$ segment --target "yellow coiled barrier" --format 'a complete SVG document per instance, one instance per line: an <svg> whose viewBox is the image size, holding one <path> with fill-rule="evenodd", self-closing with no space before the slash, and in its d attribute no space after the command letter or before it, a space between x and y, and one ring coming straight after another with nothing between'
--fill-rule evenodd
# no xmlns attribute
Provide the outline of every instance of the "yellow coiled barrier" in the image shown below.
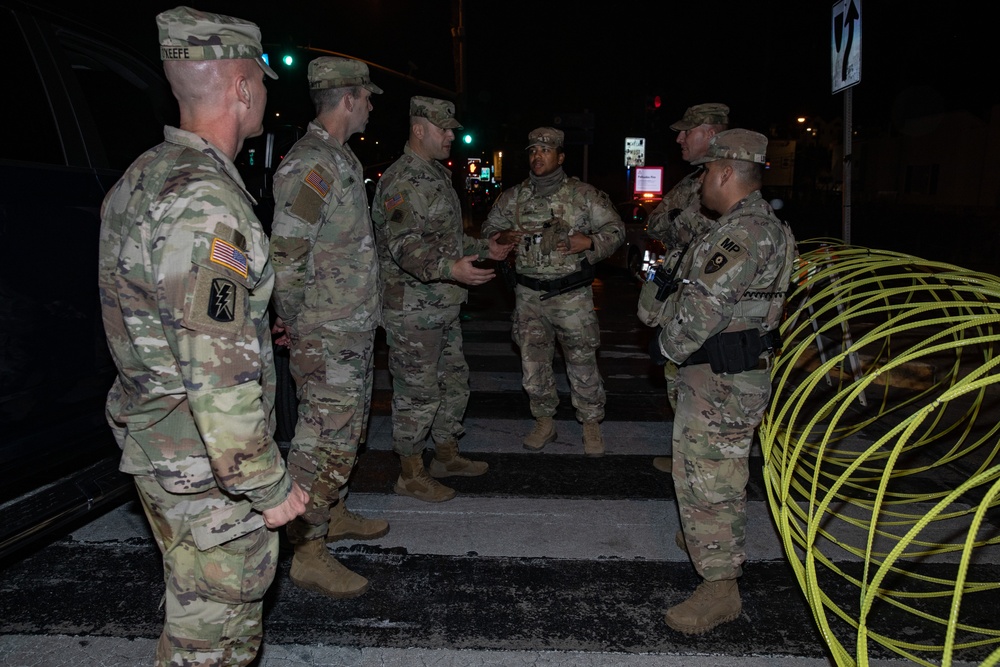
<svg viewBox="0 0 1000 667"><path fill-rule="evenodd" d="M1000 278L897 253L843 245L837 240L819 239L801 242L783 332L784 350L773 371L774 395L760 429L768 501L786 554L837 665L868 665L869 653L901 656L921 665L1000 664L1000 373Z"/></svg>

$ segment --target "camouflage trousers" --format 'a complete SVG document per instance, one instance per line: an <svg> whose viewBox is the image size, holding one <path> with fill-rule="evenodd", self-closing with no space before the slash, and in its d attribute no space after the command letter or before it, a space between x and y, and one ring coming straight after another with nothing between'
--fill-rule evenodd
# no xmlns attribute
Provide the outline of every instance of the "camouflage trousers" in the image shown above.
<svg viewBox="0 0 1000 667"><path fill-rule="evenodd" d="M263 517L245 501L236 501L216 487L201 493L179 495L166 492L152 476L134 476L135 484L153 534L162 553L165 583L165 624L156 648L155 667L206 667L247 665L254 660L262 641L262 600L275 575L278 552L278 534L263 527Z"/></svg>
<svg viewBox="0 0 1000 667"><path fill-rule="evenodd" d="M669 360L664 365L664 373L667 397L672 410L676 415L677 407L677 378L679 370L678 366Z"/></svg>
<svg viewBox="0 0 1000 667"><path fill-rule="evenodd" d="M757 370L734 374L714 374L707 363L679 368L675 381L677 389L672 441L672 474L682 526L692 562L700 576L709 581L728 579L740 576L746 557L745 545L746 517L746 486L749 476L749 455L755 429L760 422L769 401L771 386L768 370Z"/></svg>
<svg viewBox="0 0 1000 667"><path fill-rule="evenodd" d="M596 349L600 346L600 327L594 308L591 287L582 288L542 301L539 292L518 284L516 291L516 304L513 316L512 338L520 350L522 366L522 384L529 397L531 413L536 418L554 416L559 402L553 366L556 339L560 343L565 361L572 402L578 421L603 420L606 397L602 378L597 365Z"/></svg>
<svg viewBox="0 0 1000 667"><path fill-rule="evenodd" d="M338 332L321 328L292 341L289 368L295 382L298 401L298 417L288 456L288 469L293 478L309 495L309 504L305 513L288 524L286 531L290 541L294 544L326 536L329 519L329 508L339 500L342 488L347 484L356 460L359 443L363 441L368 420L373 381L374 330L359 332Z"/></svg>
<svg viewBox="0 0 1000 667"><path fill-rule="evenodd" d="M387 344L389 348L388 363L393 383L392 416L393 450L404 457L422 452L428 432L436 443L459 438L465 432L462 422L469 399L469 369L464 355L462 333L459 316L460 305L444 308L428 308L413 313L386 309L383 313Z"/></svg>

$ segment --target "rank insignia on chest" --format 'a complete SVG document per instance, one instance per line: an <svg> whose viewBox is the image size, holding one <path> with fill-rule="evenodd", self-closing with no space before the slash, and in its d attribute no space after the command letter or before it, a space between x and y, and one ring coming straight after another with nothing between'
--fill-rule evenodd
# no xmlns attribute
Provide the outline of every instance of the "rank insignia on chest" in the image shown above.
<svg viewBox="0 0 1000 667"><path fill-rule="evenodd" d="M305 176L305 184L312 188L315 191L322 197L324 197L330 192L330 186L318 172L314 170L312 170Z"/></svg>
<svg viewBox="0 0 1000 667"><path fill-rule="evenodd" d="M232 244L220 238L214 238L212 242L210 260L215 263L219 264L235 272L244 278L248 277L248 262L247 257L242 251Z"/></svg>
<svg viewBox="0 0 1000 667"><path fill-rule="evenodd" d="M236 305L236 284L229 280L215 277L212 282L208 304L208 316L218 322L231 322L235 319Z"/></svg>
<svg viewBox="0 0 1000 667"><path fill-rule="evenodd" d="M390 197L385 200L385 208L386 212L392 211L395 208L403 203L404 199L401 193L397 193L391 197Z"/></svg>

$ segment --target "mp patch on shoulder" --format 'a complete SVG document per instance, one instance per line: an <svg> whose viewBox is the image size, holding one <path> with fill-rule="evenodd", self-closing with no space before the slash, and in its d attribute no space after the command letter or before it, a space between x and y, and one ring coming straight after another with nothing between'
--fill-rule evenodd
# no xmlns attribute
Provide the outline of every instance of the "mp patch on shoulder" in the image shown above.
<svg viewBox="0 0 1000 667"><path fill-rule="evenodd" d="M746 254L746 249L740 244L734 241L728 236L714 246L716 251L705 265L703 270L705 274L713 274L718 272L731 262Z"/></svg>

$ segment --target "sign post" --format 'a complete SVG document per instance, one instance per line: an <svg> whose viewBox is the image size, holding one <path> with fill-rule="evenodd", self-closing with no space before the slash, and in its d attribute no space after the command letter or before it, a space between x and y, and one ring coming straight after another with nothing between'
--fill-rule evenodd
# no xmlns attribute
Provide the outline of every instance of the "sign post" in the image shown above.
<svg viewBox="0 0 1000 667"><path fill-rule="evenodd" d="M852 87L861 81L861 0L837 0L832 7L832 41L831 60L832 94L844 90L844 159L842 191L843 210L842 233L844 243L850 245L851 220L850 211L851 204L852 118L853 107L852 94Z"/></svg>

